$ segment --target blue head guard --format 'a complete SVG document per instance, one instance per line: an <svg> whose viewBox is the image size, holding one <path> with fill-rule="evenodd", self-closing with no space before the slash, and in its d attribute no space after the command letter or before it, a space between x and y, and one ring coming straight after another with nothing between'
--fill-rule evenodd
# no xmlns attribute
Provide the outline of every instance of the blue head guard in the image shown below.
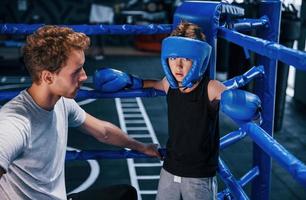
<svg viewBox="0 0 306 200"><path fill-rule="evenodd" d="M173 58L187 58L192 60L192 67L182 81L182 87L186 88L190 88L199 80L200 80L207 67L209 60L212 47L208 43L198 40L185 37L170 36L163 40L162 45L161 59L164 72L169 83L171 88L178 88L178 84L172 73L168 63L168 58L172 57Z"/></svg>

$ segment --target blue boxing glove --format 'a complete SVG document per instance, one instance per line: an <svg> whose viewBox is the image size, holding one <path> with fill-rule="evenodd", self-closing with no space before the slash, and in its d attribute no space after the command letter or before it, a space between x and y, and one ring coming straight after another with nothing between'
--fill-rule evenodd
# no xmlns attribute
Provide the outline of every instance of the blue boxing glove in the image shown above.
<svg viewBox="0 0 306 200"><path fill-rule="evenodd" d="M143 80L121 71L115 69L109 68L100 68L94 73L93 80L94 85L97 90L105 92L116 92L120 90L128 88L133 89L141 89L143 86Z"/></svg>
<svg viewBox="0 0 306 200"><path fill-rule="evenodd" d="M249 92L241 90L236 89L232 89L230 90L225 90L221 95L221 100L220 102L221 106L221 110L235 121L239 123L245 123L250 121L259 119L260 117L261 105L261 101L258 96Z"/></svg>

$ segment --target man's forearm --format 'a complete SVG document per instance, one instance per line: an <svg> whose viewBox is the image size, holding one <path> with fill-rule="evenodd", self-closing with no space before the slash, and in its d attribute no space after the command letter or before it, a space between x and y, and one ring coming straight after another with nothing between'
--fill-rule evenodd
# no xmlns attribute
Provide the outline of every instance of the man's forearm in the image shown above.
<svg viewBox="0 0 306 200"><path fill-rule="evenodd" d="M144 144L135 140L131 138L118 127L111 123L106 121L100 120L94 117L89 114L88 113L85 121L80 128L81 128L82 131L91 135L101 142L121 147L124 147L139 151L141 151L145 148Z"/></svg>
<svg viewBox="0 0 306 200"><path fill-rule="evenodd" d="M122 130L110 123L108 127L106 127L106 137L103 137L103 142L114 145L118 146L135 150L139 151L143 151L144 147L144 144L132 138L128 137L128 135L122 131Z"/></svg>

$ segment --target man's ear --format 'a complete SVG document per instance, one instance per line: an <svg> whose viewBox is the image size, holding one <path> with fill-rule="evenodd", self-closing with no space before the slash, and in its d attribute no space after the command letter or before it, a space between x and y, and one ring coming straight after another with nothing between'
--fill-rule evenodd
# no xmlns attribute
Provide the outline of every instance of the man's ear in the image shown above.
<svg viewBox="0 0 306 200"><path fill-rule="evenodd" d="M44 82L48 84L52 84L54 80L54 74L47 70L43 70L41 73L41 78L42 82Z"/></svg>

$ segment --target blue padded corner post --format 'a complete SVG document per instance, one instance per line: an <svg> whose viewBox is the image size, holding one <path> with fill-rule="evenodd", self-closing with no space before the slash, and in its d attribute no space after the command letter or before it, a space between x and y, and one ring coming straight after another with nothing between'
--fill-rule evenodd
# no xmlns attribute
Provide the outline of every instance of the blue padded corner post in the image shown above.
<svg viewBox="0 0 306 200"><path fill-rule="evenodd" d="M202 30L206 37L206 42L210 44L212 47L211 57L206 74L207 74L213 79L215 78L216 62L216 40L219 23L219 20L221 12L221 4L218 2L214 2L192 1L187 1L182 3L181 7L178 7L174 15L173 27L175 27L183 20L196 24L201 27Z"/></svg>
<svg viewBox="0 0 306 200"><path fill-rule="evenodd" d="M267 133L273 137L274 111L275 98L276 76L276 70L277 62L264 56L257 55L256 59L256 63L265 66L265 79L255 80L255 94L258 95L262 102L263 111L262 113L263 123L261 126ZM254 142L253 151L253 165L259 167L260 175L253 180L252 185L251 199L255 199L268 200L270 195L270 186L271 164L271 158L258 146ZM281 4L280 0L264 0L259 3L259 16L262 16L266 15L270 19L270 24L267 29L263 29L256 35L260 38L274 42L278 42L279 38L280 23L281 9Z"/></svg>

